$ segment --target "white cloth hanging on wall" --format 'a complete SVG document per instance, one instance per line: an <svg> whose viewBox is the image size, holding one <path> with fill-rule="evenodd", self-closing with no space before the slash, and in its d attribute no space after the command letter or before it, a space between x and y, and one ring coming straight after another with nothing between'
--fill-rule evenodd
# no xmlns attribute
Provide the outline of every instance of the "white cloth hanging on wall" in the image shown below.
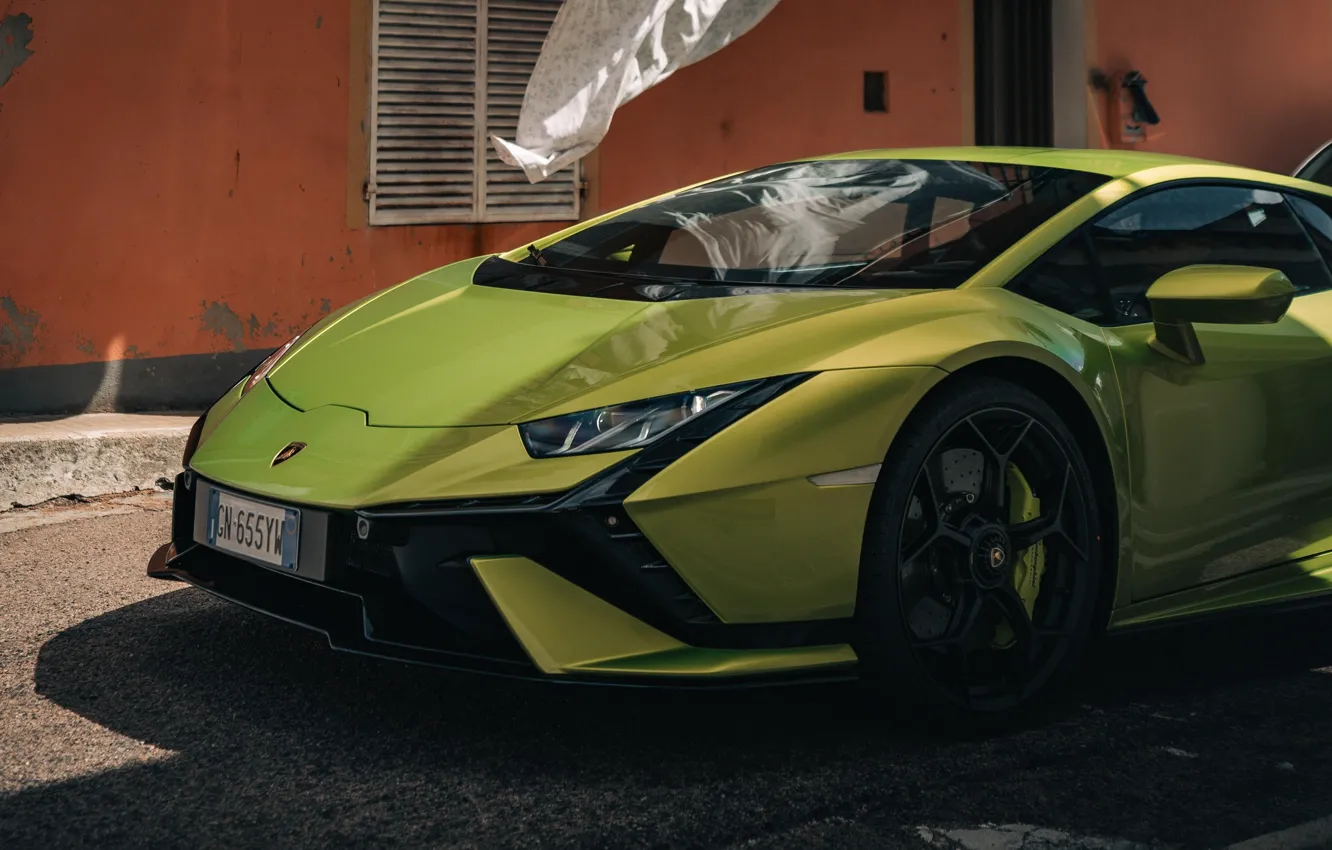
<svg viewBox="0 0 1332 850"><path fill-rule="evenodd" d="M718 51L759 23L779 0L566 0L549 32L525 94L514 142L490 136L502 161L523 169L531 183L538 183L593 150L608 133L614 110L677 71Z"/></svg>

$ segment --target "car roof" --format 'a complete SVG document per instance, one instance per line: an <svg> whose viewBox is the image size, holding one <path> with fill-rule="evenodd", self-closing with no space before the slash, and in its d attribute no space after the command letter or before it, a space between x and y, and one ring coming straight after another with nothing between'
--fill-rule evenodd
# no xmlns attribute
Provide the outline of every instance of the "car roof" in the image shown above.
<svg viewBox="0 0 1332 850"><path fill-rule="evenodd" d="M955 146L866 150L813 157L809 160L869 159L942 160L1030 165L1078 170L1113 177L1122 177L1157 167L1177 165L1197 165L1231 167L1223 163L1193 157L1138 151L1071 149L1043 147Z"/></svg>

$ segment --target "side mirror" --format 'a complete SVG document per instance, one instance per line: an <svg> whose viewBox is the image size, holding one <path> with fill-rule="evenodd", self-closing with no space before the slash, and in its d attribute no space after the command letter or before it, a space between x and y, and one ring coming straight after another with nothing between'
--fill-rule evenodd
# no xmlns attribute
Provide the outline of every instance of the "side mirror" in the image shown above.
<svg viewBox="0 0 1332 850"><path fill-rule="evenodd" d="M1270 324L1279 321L1286 314L1296 290L1284 273L1270 268L1223 265L1194 265L1175 270L1162 276L1148 289L1146 296L1151 306L1155 328L1150 344L1159 353L1181 362L1199 366L1206 361L1192 323L1196 322L1224 324Z"/></svg>

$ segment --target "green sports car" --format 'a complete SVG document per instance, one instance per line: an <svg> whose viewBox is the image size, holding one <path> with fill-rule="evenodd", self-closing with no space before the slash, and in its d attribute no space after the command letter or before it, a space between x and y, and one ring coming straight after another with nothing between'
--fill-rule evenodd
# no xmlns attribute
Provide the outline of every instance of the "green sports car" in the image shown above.
<svg viewBox="0 0 1332 850"><path fill-rule="evenodd" d="M1289 177L1177 157L1103 151L945 148L862 152L780 164L710 181L587 221L509 253L456 262L343 307L270 355L196 424L175 488L172 540L154 555L148 574L184 580L230 601L326 633L333 648L443 667L591 683L699 685L858 677L964 716L1010 716L1053 688L1097 634L1325 595L1332 581L1332 188Z"/></svg>

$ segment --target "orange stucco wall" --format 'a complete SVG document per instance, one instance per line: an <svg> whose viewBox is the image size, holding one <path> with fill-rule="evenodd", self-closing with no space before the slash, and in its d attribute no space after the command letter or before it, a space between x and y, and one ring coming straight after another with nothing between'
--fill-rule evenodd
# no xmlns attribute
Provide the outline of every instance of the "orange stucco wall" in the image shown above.
<svg viewBox="0 0 1332 850"><path fill-rule="evenodd" d="M619 110L601 150L600 204L609 208L710 177L795 157L879 147L960 143L963 129L957 1L905 2L898 0L784 0L749 34L703 62L685 69ZM888 76L888 113L868 113L863 111L862 84L864 71L885 71Z"/></svg>
<svg viewBox="0 0 1332 850"><path fill-rule="evenodd" d="M1290 172L1314 149L1332 137L1332 2L1325 0L1097 0L1095 39L1098 64L1109 74L1137 68L1148 80L1147 92L1163 119L1139 149L1199 156L1280 172Z"/></svg>
<svg viewBox="0 0 1332 850"><path fill-rule="evenodd" d="M271 0L142 0L123 4L97 0L15 0L7 12L32 16L32 54L0 91L0 298L1 368L273 347L332 307L431 267L549 231L550 227L409 227L353 229L347 223L350 4L345 0L282 2Z"/></svg>

